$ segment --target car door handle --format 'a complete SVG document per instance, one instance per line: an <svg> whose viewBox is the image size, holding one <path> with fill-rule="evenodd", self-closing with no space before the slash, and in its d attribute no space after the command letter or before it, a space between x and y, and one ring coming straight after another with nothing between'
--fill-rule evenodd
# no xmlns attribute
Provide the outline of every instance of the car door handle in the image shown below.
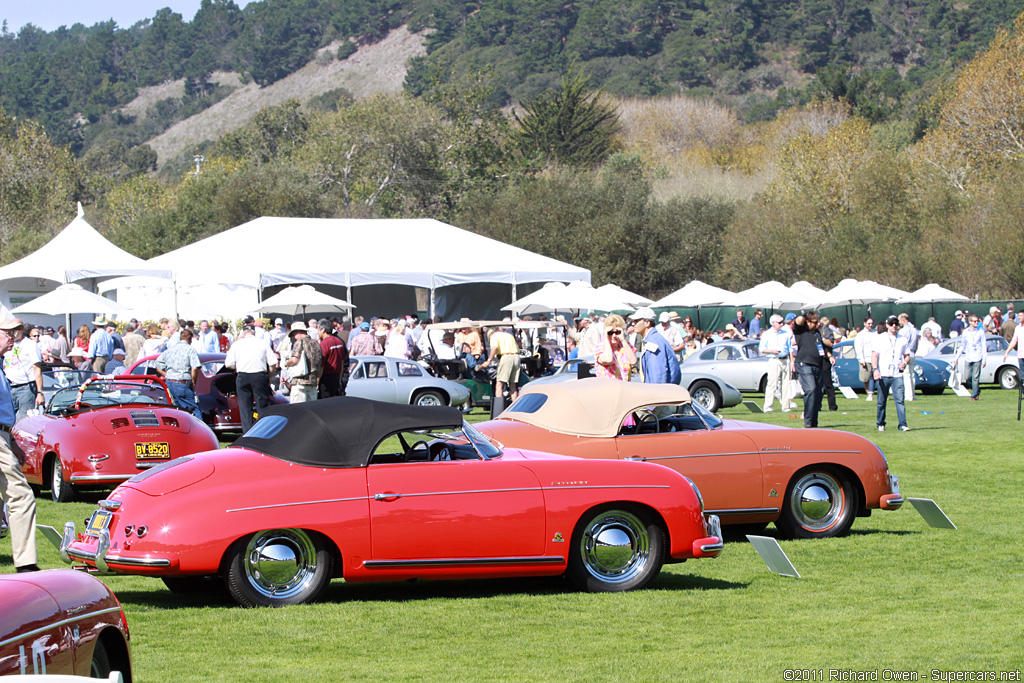
<svg viewBox="0 0 1024 683"><path fill-rule="evenodd" d="M398 493L377 493L372 497L377 501L385 501L396 500L402 497L402 494Z"/></svg>

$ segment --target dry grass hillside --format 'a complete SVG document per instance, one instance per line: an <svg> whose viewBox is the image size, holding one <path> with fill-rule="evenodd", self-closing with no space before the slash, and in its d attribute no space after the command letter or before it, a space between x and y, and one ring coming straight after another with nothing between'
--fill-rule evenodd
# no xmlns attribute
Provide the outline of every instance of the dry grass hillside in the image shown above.
<svg viewBox="0 0 1024 683"><path fill-rule="evenodd" d="M218 73L212 78L221 84L240 86L226 98L198 114L176 124L147 143L157 152L160 164L174 158L191 145L207 140L213 141L222 135L246 124L262 109L295 98L303 102L332 89L345 88L358 99L379 93L395 93L402 90L409 58L425 54L425 35L411 33L404 27L400 27L376 44L364 46L344 60L320 58L313 60L300 70L263 89L254 83L242 85L236 73ZM169 97L181 97L184 83L180 80L145 89L123 109L132 114L141 115L158 100ZM320 51L334 54L341 43L333 43Z"/></svg>

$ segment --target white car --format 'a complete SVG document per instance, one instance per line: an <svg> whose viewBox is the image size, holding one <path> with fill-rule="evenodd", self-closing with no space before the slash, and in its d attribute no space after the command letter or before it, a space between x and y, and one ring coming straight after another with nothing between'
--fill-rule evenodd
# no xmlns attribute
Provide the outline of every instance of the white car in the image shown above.
<svg viewBox="0 0 1024 683"><path fill-rule="evenodd" d="M986 362L981 371L980 380L982 384L999 384L1001 388L1014 390L1018 389L1020 378L1017 351L1011 351L1004 361L1003 356L1009 344L1002 336L990 334L986 336ZM925 359L935 360L946 363L951 363L955 357L962 337L941 341L934 349L924 356ZM957 364L957 368L963 378L966 364L962 354Z"/></svg>
<svg viewBox="0 0 1024 683"><path fill-rule="evenodd" d="M353 356L351 360L351 371L345 395L387 402L431 406L444 405L460 407L469 400L469 390L457 382L430 375L421 364L411 360L380 356Z"/></svg>

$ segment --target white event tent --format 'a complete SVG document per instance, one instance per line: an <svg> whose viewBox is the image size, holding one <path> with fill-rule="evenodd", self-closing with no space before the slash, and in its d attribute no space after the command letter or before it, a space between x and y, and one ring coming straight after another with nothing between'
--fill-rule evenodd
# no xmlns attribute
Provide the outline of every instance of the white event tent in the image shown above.
<svg viewBox="0 0 1024 683"><path fill-rule="evenodd" d="M79 282L86 290L95 288L101 280L122 275L144 275L169 277L170 273L153 267L143 260L119 248L106 239L85 220L81 204L79 202L77 216L62 231L39 249L17 261L0 268L0 306L12 309L27 303L66 283ZM37 323L58 324L64 321L63 317L40 321L37 316L32 320Z"/></svg>
<svg viewBox="0 0 1024 683"><path fill-rule="evenodd" d="M366 315L383 314L388 308L405 312L426 309L450 319L473 311L477 316L536 289L535 283L581 280L589 283L591 271L522 249L431 219L326 219L279 217L262 217L147 261L151 267L173 271L178 287L227 284L264 290L292 284L313 284L316 289L353 303ZM247 310L258 309L258 301L254 300ZM393 285L404 285L404 294Z"/></svg>

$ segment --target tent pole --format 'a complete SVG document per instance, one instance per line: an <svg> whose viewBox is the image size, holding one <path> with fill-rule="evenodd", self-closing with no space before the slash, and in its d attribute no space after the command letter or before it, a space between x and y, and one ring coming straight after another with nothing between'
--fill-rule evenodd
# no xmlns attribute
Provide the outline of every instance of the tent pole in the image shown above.
<svg viewBox="0 0 1024 683"><path fill-rule="evenodd" d="M433 275L431 275L431 281L429 303L429 316L432 322L434 320L436 313L435 299L436 289L435 283Z"/></svg>

